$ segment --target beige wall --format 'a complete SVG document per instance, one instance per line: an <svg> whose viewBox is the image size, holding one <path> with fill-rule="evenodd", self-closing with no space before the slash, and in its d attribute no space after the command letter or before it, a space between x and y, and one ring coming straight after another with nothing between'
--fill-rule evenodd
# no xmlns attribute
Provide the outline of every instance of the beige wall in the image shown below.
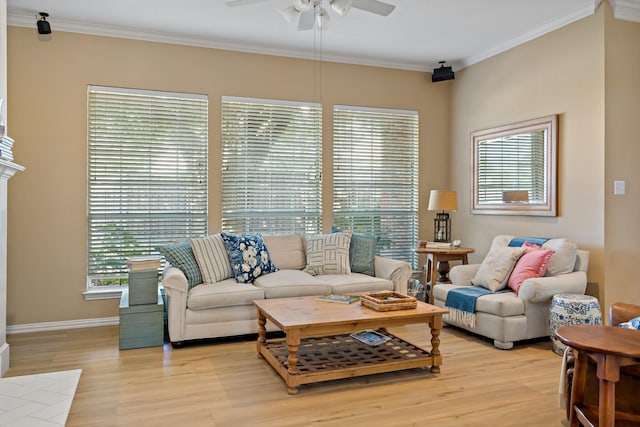
<svg viewBox="0 0 640 427"><path fill-rule="evenodd" d="M417 110L420 115L420 193L421 212L426 208L429 187L446 185L449 160L449 83L432 84L427 73L331 63L324 64L319 75L312 61L58 32L50 42L39 42L33 29L8 27L8 81L11 134L16 141L14 151L16 161L28 169L10 182L8 254L8 325L117 316L118 300L84 301L86 266L86 189L87 185L86 92L88 84L209 94L210 111L210 232L217 232L220 226L220 100L223 95L322 102L324 106L324 228L331 227L331 166L331 108L334 103ZM314 75L322 78L321 92L314 92ZM422 221L421 236L430 224Z"/></svg>
<svg viewBox="0 0 640 427"><path fill-rule="evenodd" d="M605 306L617 301L623 301L640 304L640 168L638 164L640 157L640 24L614 19L609 11L606 15L605 26L605 158L605 281L606 285ZM614 180L626 180L626 195L613 195Z"/></svg>
<svg viewBox="0 0 640 427"><path fill-rule="evenodd" d="M454 237L460 238L464 244L476 248L477 252L470 257L472 261L480 262L487 251L493 236L500 234L565 237L576 241L579 247L590 250L591 256L588 274L590 284L588 292L599 296L602 302L604 227L604 65L603 8L596 14L460 71L452 88L452 166L450 173L452 185L459 192L458 201L459 209L454 218ZM471 215L471 148L469 136L472 131L544 116L559 113L558 174L558 216L553 218L524 216Z"/></svg>

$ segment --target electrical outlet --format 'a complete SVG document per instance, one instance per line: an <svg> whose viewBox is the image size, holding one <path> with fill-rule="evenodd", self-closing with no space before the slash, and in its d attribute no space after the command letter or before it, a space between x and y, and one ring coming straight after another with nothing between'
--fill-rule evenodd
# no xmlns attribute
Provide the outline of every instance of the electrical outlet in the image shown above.
<svg viewBox="0 0 640 427"><path fill-rule="evenodd" d="M614 181L614 195L624 195L625 193L625 181Z"/></svg>

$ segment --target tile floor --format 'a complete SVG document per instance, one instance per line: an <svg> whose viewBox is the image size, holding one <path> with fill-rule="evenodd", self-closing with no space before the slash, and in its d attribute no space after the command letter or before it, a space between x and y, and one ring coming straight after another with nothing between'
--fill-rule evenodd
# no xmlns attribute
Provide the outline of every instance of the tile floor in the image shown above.
<svg viewBox="0 0 640 427"><path fill-rule="evenodd" d="M0 427L41 427L64 426L67 418L82 370L73 370L23 376L0 378Z"/></svg>

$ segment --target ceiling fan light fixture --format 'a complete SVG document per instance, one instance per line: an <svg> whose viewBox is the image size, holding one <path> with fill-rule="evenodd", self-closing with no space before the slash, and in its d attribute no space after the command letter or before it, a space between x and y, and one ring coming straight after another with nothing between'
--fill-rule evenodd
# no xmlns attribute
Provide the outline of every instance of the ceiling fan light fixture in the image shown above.
<svg viewBox="0 0 640 427"><path fill-rule="evenodd" d="M311 9L315 6L312 0L293 0L293 7L295 7L298 11L303 12Z"/></svg>
<svg viewBox="0 0 640 427"><path fill-rule="evenodd" d="M341 16L343 16L347 14L351 8L353 4L353 0L330 0L330 4L332 9Z"/></svg>
<svg viewBox="0 0 640 427"><path fill-rule="evenodd" d="M279 11L286 21L291 24L292 23L298 18L301 12L293 5Z"/></svg>
<svg viewBox="0 0 640 427"><path fill-rule="evenodd" d="M330 16L326 11L324 8L319 8L319 9L316 16L316 24L319 30L324 30L330 27L331 20Z"/></svg>

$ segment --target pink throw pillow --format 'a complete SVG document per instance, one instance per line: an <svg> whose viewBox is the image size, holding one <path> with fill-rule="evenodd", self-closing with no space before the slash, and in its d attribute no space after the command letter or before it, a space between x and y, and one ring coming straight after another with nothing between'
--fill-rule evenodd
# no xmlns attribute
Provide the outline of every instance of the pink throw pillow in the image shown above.
<svg viewBox="0 0 640 427"><path fill-rule="evenodd" d="M549 249L545 249L537 245L526 242L523 246L527 248L525 253L518 260L508 280L507 286L514 290L518 294L522 282L530 278L544 276L547 266L554 251Z"/></svg>

